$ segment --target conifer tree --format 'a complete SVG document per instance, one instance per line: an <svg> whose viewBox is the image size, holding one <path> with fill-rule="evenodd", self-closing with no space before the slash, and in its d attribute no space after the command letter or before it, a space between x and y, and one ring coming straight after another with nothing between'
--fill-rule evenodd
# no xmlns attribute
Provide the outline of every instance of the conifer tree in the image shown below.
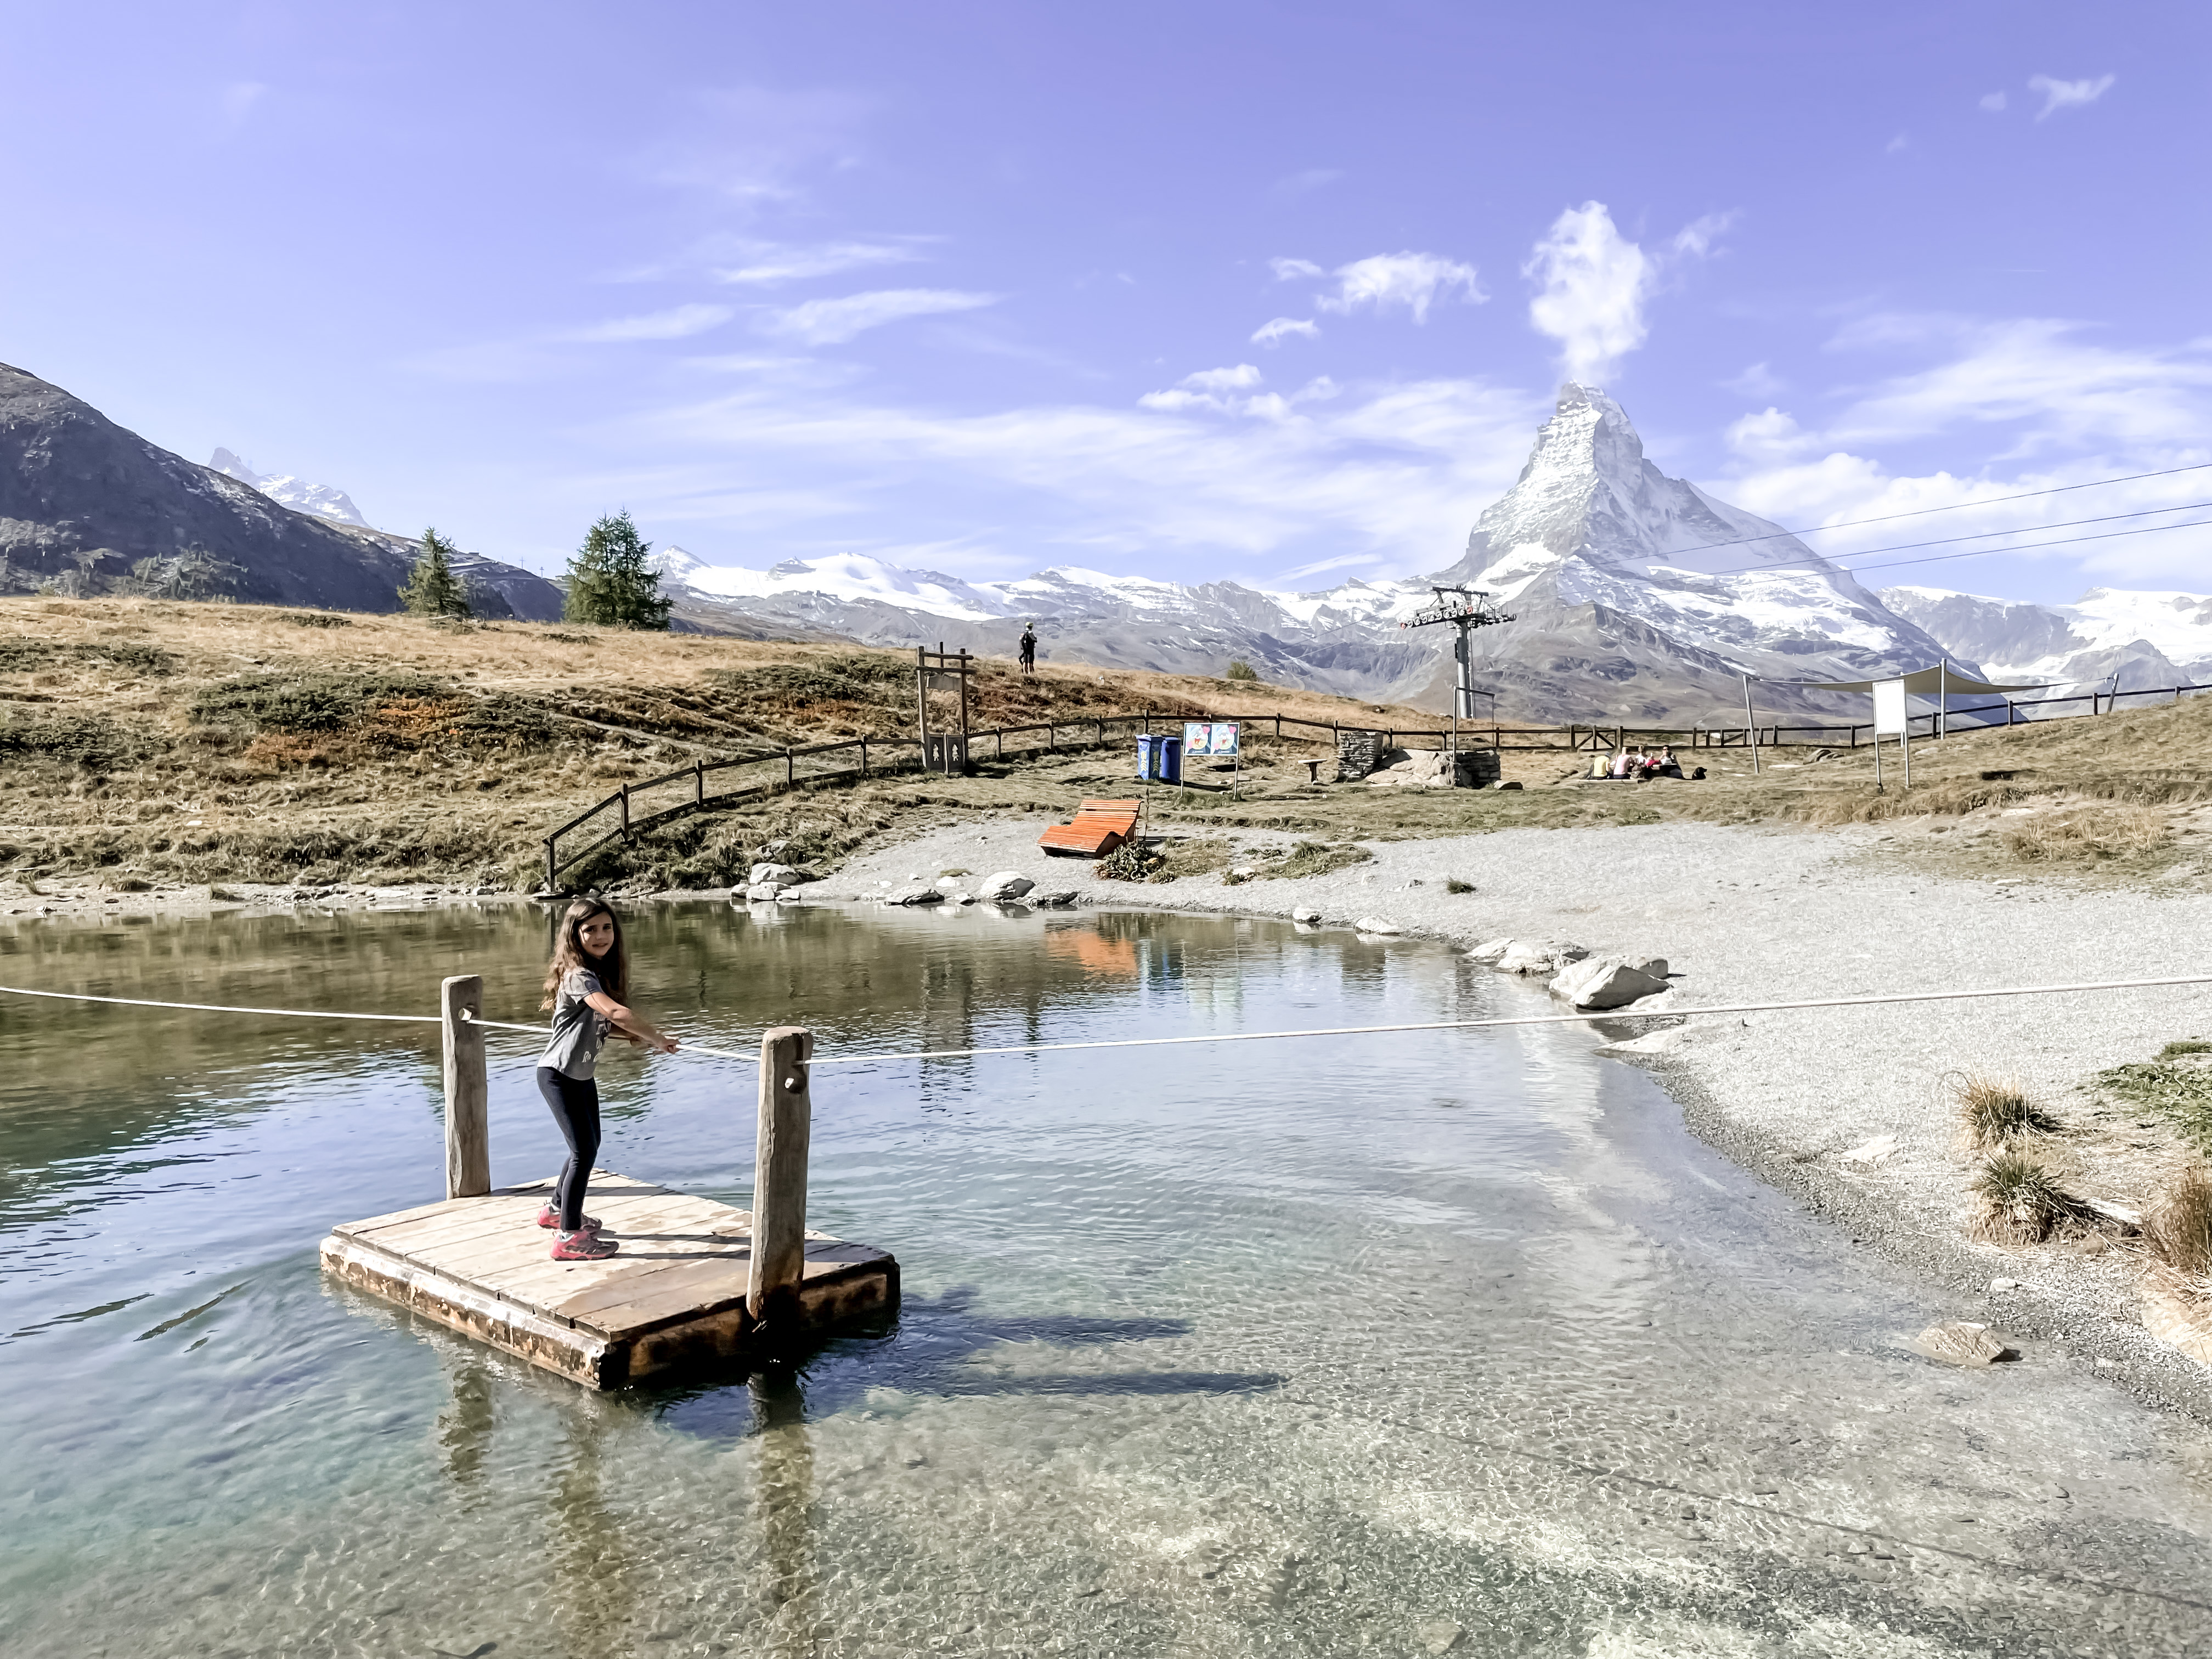
<svg viewBox="0 0 2212 1659"><path fill-rule="evenodd" d="M564 615L568 621L645 630L667 630L671 600L659 592L659 576L647 562L650 550L626 510L596 520L569 563L566 575Z"/></svg>
<svg viewBox="0 0 2212 1659"><path fill-rule="evenodd" d="M397 591L407 613L423 616L469 617L473 612L466 599L465 584L452 572L451 559L459 550L432 528L426 528L422 539L422 551L414 567L408 582Z"/></svg>

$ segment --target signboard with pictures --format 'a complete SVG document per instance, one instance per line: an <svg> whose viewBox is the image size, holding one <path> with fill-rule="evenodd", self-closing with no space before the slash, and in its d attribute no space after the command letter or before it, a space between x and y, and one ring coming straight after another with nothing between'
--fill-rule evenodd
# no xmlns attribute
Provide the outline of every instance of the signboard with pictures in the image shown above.
<svg viewBox="0 0 2212 1659"><path fill-rule="evenodd" d="M1241 726L1236 722L1187 722L1184 726L1184 755L1186 759L1207 757L1236 757L1240 755Z"/></svg>

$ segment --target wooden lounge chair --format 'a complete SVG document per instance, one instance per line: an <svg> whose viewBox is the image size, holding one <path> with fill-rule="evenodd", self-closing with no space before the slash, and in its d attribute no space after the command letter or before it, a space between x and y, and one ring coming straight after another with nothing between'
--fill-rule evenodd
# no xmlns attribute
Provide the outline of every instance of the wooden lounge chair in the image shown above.
<svg viewBox="0 0 2212 1659"><path fill-rule="evenodd" d="M1133 836L1142 806L1139 800L1094 799L1082 801L1073 823L1051 826L1040 837L1039 844L1048 854L1103 858L1127 842Z"/></svg>

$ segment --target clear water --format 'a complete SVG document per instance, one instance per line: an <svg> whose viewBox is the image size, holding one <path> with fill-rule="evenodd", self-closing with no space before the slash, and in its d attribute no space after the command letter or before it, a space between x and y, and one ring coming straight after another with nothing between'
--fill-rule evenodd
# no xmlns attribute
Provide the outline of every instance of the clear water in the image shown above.
<svg viewBox="0 0 2212 1659"><path fill-rule="evenodd" d="M898 1255L907 1297L896 1323L832 1341L793 1371L594 1397L319 1278L314 1247L328 1225L434 1197L442 1168L433 1030L0 1002L0 1642L10 1655L1111 1654L2184 1654L2212 1634L2212 1490L2205 1430L2142 1409L2048 1352L1988 1374L1942 1370L1899 1349L1899 1337L1953 1310L1688 1139L1664 1095L1569 1030L1063 1054L817 1073L813 1223ZM642 999L701 1039L746 1047L769 1023L813 1024L825 1051L1480 1015L1532 996L1433 947L1210 917L732 911L700 905L634 917ZM22 928L0 936L0 982L130 995L424 1012L445 973L483 972L492 1012L530 1017L545 931L535 913L492 910ZM752 1079L746 1066L622 1055L605 1065L610 1168L746 1203ZM560 1156L520 1045L505 1043L491 1079L495 1178L543 1176Z"/></svg>

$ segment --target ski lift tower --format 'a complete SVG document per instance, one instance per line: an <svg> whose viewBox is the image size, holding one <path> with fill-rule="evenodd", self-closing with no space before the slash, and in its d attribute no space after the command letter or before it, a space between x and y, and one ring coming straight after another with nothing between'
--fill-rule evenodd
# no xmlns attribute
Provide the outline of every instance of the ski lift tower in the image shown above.
<svg viewBox="0 0 2212 1659"><path fill-rule="evenodd" d="M1471 633L1474 629L1511 622L1516 618L1498 610L1489 592L1461 586L1432 585L1433 601L1399 626L1407 629L1450 623L1457 629L1454 653L1456 667L1451 739L1452 777L1455 787L1459 775L1459 723L1462 718L1473 720L1472 701L1475 695L1490 695L1478 692L1472 684ZM1496 738L1493 717L1493 744Z"/></svg>

